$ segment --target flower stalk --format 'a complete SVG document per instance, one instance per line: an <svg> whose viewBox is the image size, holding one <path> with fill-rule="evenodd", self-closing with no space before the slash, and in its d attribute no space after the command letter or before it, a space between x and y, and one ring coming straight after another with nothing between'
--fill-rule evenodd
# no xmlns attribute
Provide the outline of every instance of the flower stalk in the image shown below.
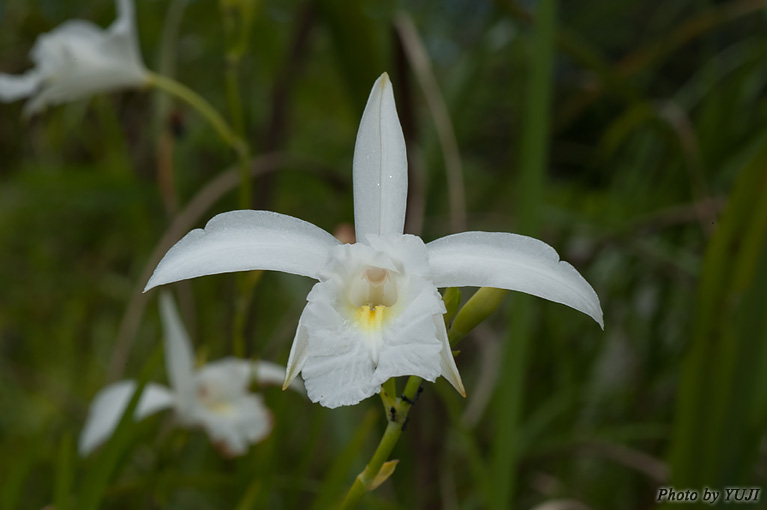
<svg viewBox="0 0 767 510"><path fill-rule="evenodd" d="M167 93L183 101L193 108L207 120L225 142L239 154L241 160L244 157L248 157L249 151L244 141L239 137L215 108L201 96L189 88L177 81L172 79L149 71L147 79L148 86L154 87Z"/></svg>
<svg viewBox="0 0 767 510"><path fill-rule="evenodd" d="M342 509L354 509L365 493L374 490L393 473L396 461L387 461L393 449L406 426L409 411L418 395L423 379L416 376L410 376L401 397L394 399L386 398L382 391L382 397L388 422L387 426L377 448L366 467L357 477L347 493L340 507Z"/></svg>
<svg viewBox="0 0 767 510"><path fill-rule="evenodd" d="M340 508L347 509L355 508L365 492L374 490L394 472L394 465L387 461L407 422L409 410L417 399L423 379L416 376L410 376L401 397L396 397L395 379L392 378L382 385L381 397L388 423L380 442L370 461L365 468L357 477L347 493ZM448 333L451 345L455 344L499 307L508 291L489 287L482 287L467 302L464 306L458 309L460 302L460 291L456 288L449 288L443 297L448 311L446 315L447 322L455 316Z"/></svg>
<svg viewBox="0 0 767 510"><path fill-rule="evenodd" d="M252 13L240 3L222 0L220 4L227 48L226 55L225 79L226 93L232 125L237 136L244 137L245 131L244 111L239 83L239 68L240 62L247 46L247 35ZM239 205L240 209L249 209L252 205L252 180L249 170L250 155L246 153L245 157L241 157L239 161L240 176Z"/></svg>
<svg viewBox="0 0 767 510"><path fill-rule="evenodd" d="M225 82L226 94L231 122L236 135L245 140L245 126L244 111L239 82L239 66L247 44L247 31L250 21L242 3L225 0L220 0L220 6L227 49L226 53ZM235 301L235 312L233 334L233 351L236 356L242 357L246 355L245 329L248 310L252 301L253 291L261 273L259 271L254 277L244 274L239 274L237 280L237 295ZM249 146L245 144L246 153L240 155L238 165L240 180L239 187L238 204L240 209L250 209L252 205L252 177L250 173L250 159ZM238 25L240 34L238 38Z"/></svg>

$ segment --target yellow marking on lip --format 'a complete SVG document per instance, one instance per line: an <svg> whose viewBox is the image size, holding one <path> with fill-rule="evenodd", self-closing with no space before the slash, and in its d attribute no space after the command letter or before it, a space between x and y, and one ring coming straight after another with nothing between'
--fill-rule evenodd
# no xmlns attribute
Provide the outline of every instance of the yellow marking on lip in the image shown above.
<svg viewBox="0 0 767 510"><path fill-rule="evenodd" d="M231 414L234 409L233 405L229 401L212 398L210 393L207 387L201 386L197 392L198 399L201 404L210 411L219 414Z"/></svg>
<svg viewBox="0 0 767 510"><path fill-rule="evenodd" d="M215 413L223 415L227 415L232 413L234 409L233 405L228 402L219 401L215 402L211 402L204 405L211 411Z"/></svg>
<svg viewBox="0 0 767 510"><path fill-rule="evenodd" d="M363 330L368 331L376 331L382 328L384 317L384 312L387 307L383 305L376 305L373 309L368 305L364 305L357 309L356 316L358 322Z"/></svg>

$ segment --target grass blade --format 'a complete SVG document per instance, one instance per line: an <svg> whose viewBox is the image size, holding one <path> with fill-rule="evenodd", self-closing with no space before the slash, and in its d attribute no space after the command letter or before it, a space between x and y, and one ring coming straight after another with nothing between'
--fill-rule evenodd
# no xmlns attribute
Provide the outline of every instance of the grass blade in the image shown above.
<svg viewBox="0 0 767 510"><path fill-rule="evenodd" d="M525 108L525 127L521 147L520 176L518 186L517 202L518 230L525 234L534 234L537 229L539 210L542 199L547 161L552 83L552 72L555 53L556 14L557 6L555 0L541 0L538 4L537 19L530 58L530 70ZM533 322L530 313L530 302L526 299L516 299L510 327L510 333L502 353L503 374L499 381L497 393L496 433L494 439L494 456L492 464L493 488L493 508L506 510L512 508L517 474L518 441L522 408L523 389Z"/></svg>

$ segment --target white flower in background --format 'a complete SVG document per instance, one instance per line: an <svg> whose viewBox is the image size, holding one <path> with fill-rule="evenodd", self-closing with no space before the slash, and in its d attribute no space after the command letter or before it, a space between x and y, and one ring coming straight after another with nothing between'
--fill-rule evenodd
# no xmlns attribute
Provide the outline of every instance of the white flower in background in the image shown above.
<svg viewBox="0 0 767 510"><path fill-rule="evenodd" d="M166 367L171 388L152 383L146 385L135 410L135 418L140 419L164 409L173 408L180 425L191 427L202 427L220 450L230 455L243 455L249 446L265 438L272 429L272 418L260 395L249 393L248 387L253 379L261 383L281 384L285 376L285 368L266 361L252 362L235 358L227 358L208 363L195 372L191 345L170 294L161 294L160 304L164 335ZM88 418L79 440L79 453L85 456L112 435L135 391L136 383L127 379L110 385L98 392L91 405ZM294 385L295 390L302 391L301 385Z"/></svg>
<svg viewBox="0 0 767 510"><path fill-rule="evenodd" d="M85 20L69 20L50 32L39 36L30 54L35 67L21 75L0 74L0 101L9 102L28 97L32 97L25 106L25 115L30 115L48 106L78 99L97 93L124 88L139 87L146 84L148 73L143 64L139 51L135 23L133 0L117 0L118 17L108 29L104 30Z"/></svg>
<svg viewBox="0 0 767 510"><path fill-rule="evenodd" d="M145 289L198 276L244 270L267 269L308 276L319 280L307 297L308 303L301 316L289 358L286 385L301 371L310 399L328 407L354 404L380 391L381 384L393 376L416 375L432 382L442 374L463 396L465 391L450 348L443 318L445 308L437 287L484 286L520 291L565 304L587 314L602 326L602 313L596 292L570 264L560 261L554 249L537 239L506 233L467 232L451 235L426 244L417 236L403 234L407 191L407 162L404 138L396 112L391 84L385 73L375 82L360 124L353 161L353 179L356 244L343 244L319 227L295 218L268 211L235 211L217 215L202 229L193 230L168 251L149 281Z"/></svg>

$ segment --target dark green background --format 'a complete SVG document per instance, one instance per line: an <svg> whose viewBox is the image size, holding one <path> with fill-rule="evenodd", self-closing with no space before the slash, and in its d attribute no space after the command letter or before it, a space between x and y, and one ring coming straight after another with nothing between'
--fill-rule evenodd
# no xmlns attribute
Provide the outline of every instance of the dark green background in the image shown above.
<svg viewBox="0 0 767 510"><path fill-rule="evenodd" d="M258 2L238 70L246 135L257 157L281 153L273 173L254 181L255 206L304 218L330 231L352 220L351 163L356 130L370 85L383 70L391 73L412 167L409 228L420 225L426 241L452 232L443 155L428 102L405 56L393 19L400 7L415 22L451 118L462 161L469 229L531 232L552 245L594 285L605 313L605 331L574 310L516 294L459 346L458 364L469 395L464 401L442 380L428 385L393 456L401 460L393 477L363 501L366 508L530 508L549 500L573 500L595 510L653 508L658 485L682 488L764 486L767 479L767 37L764 2L754 0L649 2L634 0L559 2L553 16L540 15L537 2L451 0L402 2L282 1ZM239 460L221 459L201 432L173 429L170 413L150 418L120 434L124 446L80 460L73 449L93 394L116 377L138 377L161 341L155 295L150 293L145 315L125 314L137 301L152 251L178 213L235 159L196 111L148 92L127 90L53 108L25 122L21 103L0 106L0 506L4 508L79 508L102 490L104 508L300 508L332 506L368 460L385 424L377 397L350 408L328 410L273 387L263 391L276 419L274 433ZM160 58L168 1L137 0L139 39L148 68L172 74L228 114L225 81L227 47L220 6L214 1L189 1L162 63ZM5 0L0 7L0 72L23 72L36 36L73 17L106 26L115 18L112 2ZM310 280L269 272L256 284L247 327L248 355L285 363ZM201 359L215 359L231 353L236 278L225 274L173 286ZM176 205L157 188L158 151L171 149ZM238 204L234 191L193 212L193 227ZM510 347L524 346L516 364L506 362ZM504 409L519 408L507 431ZM163 369L155 368L150 379L165 383ZM513 492L509 504L498 493Z"/></svg>

